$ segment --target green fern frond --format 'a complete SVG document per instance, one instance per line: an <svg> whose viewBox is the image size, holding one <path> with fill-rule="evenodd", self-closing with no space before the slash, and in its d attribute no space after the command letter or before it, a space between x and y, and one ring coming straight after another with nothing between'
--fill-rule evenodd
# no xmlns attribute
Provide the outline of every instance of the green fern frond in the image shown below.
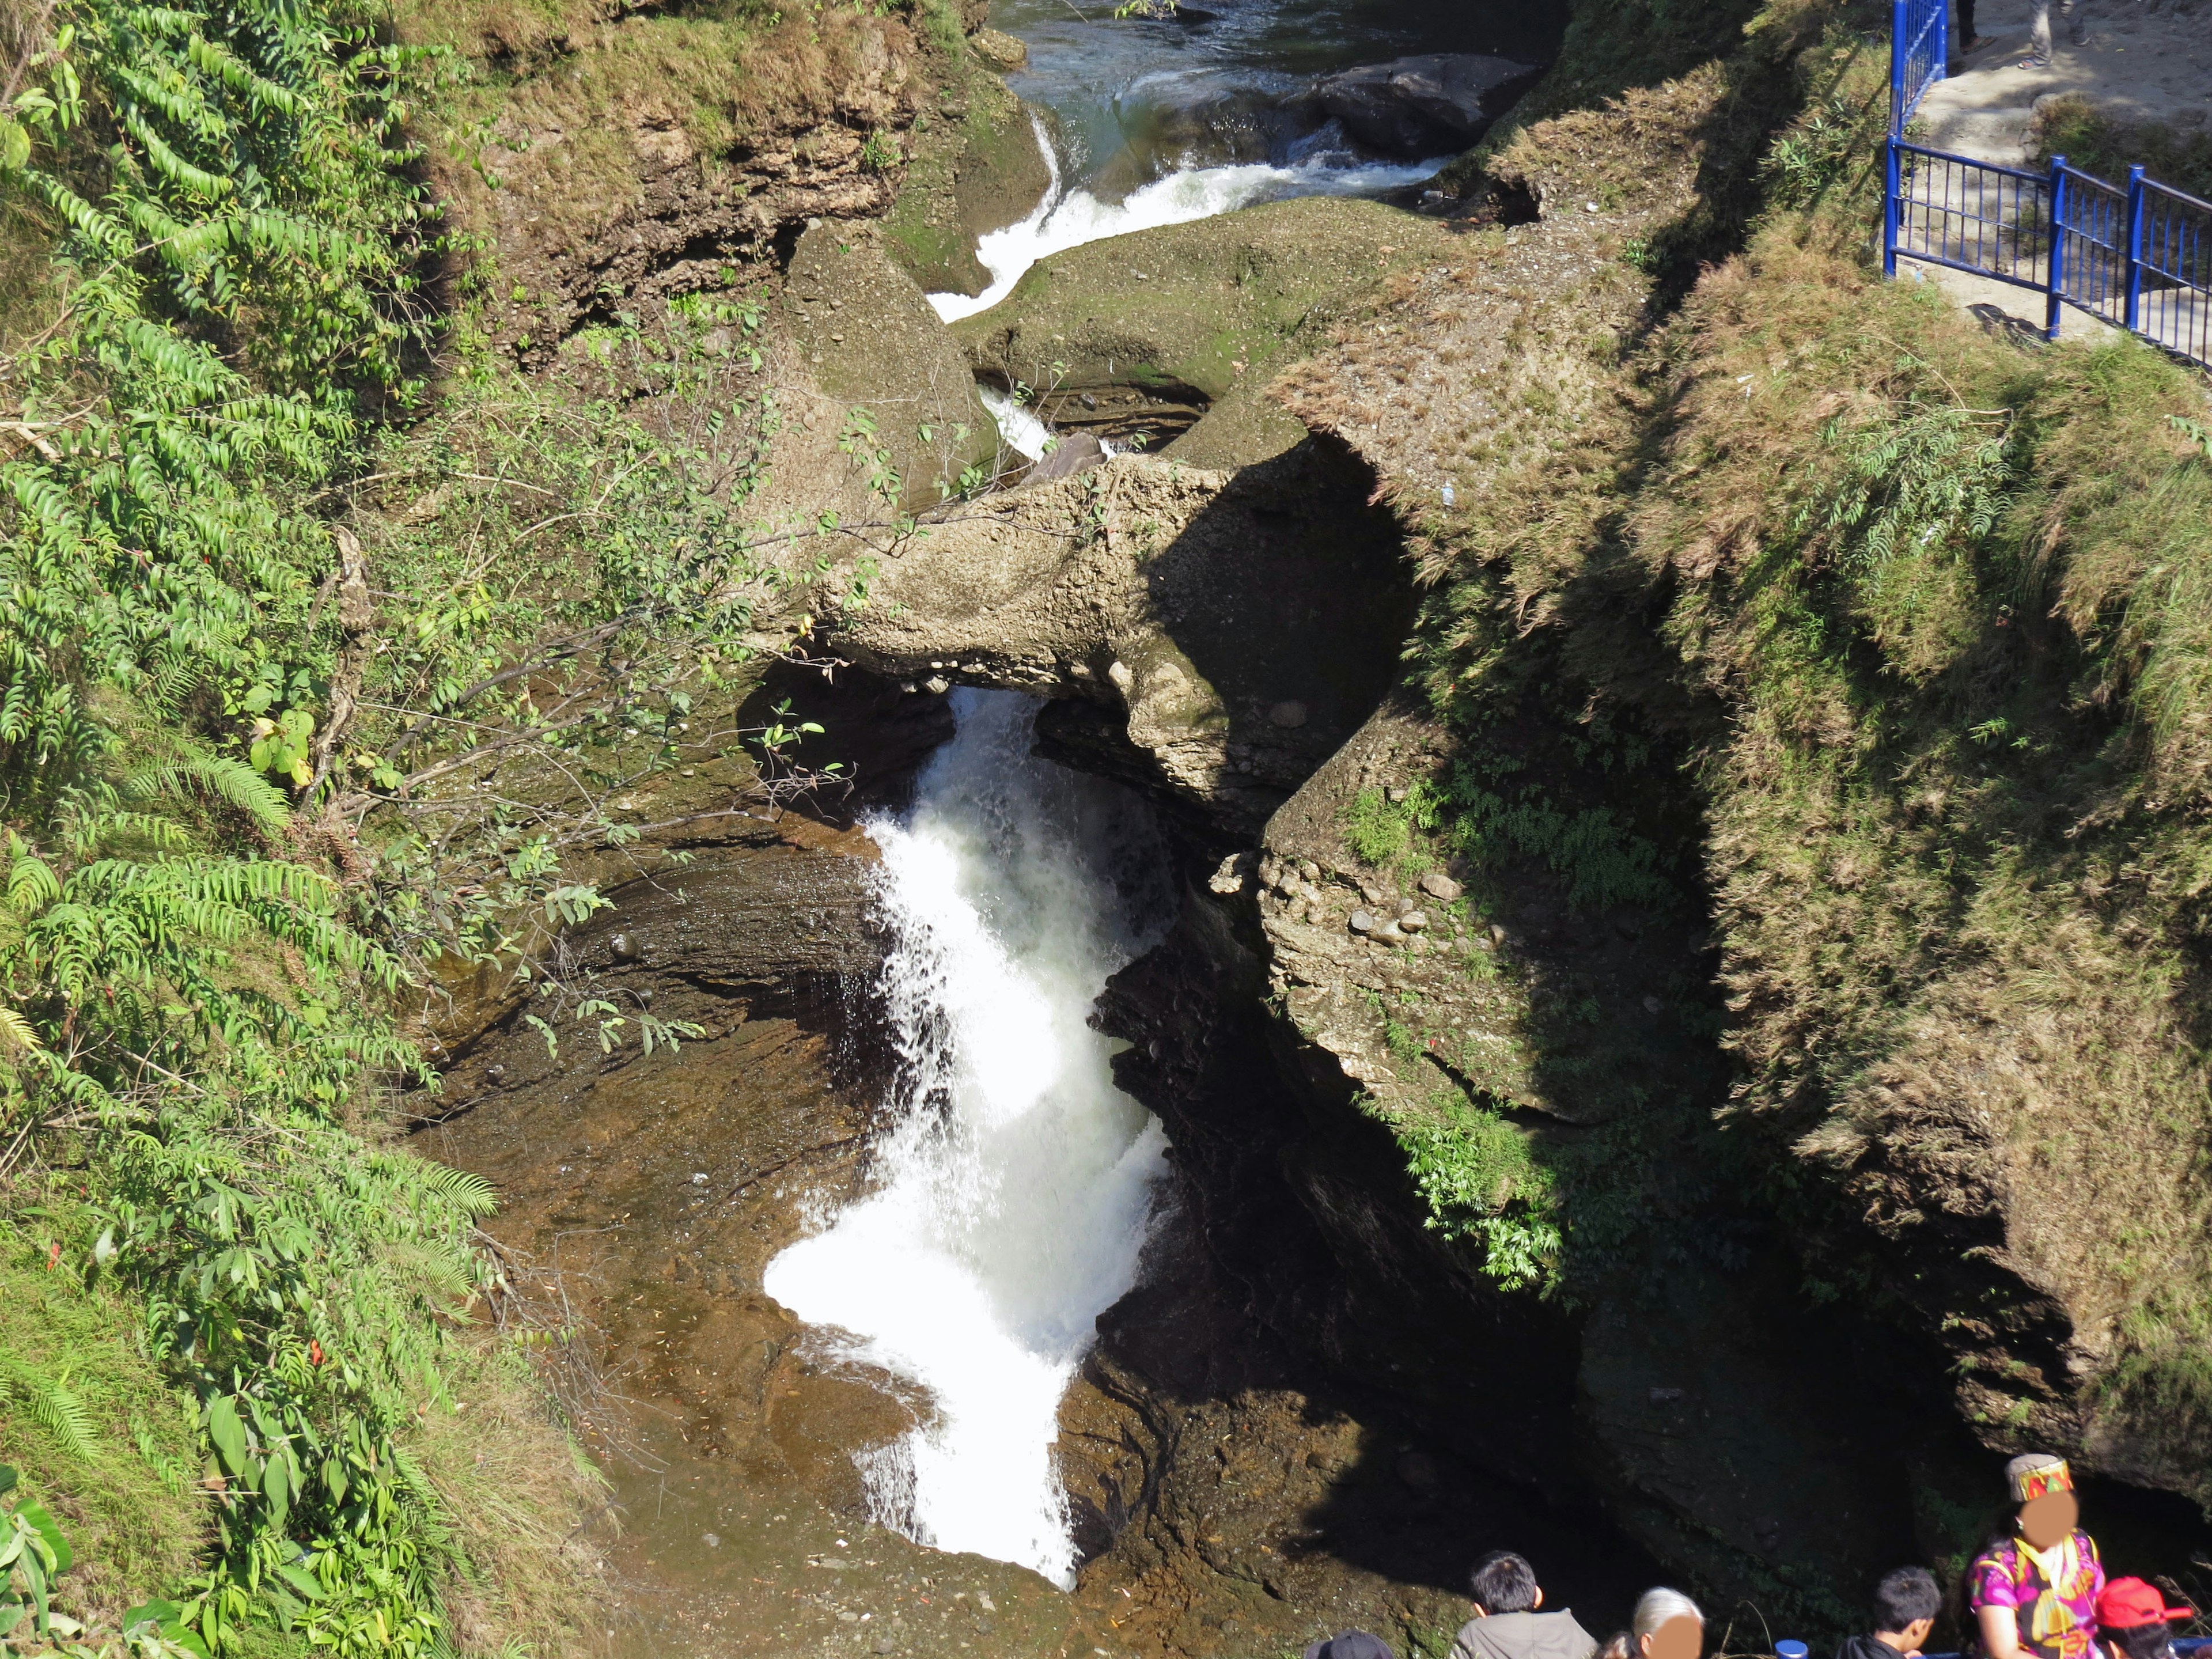
<svg viewBox="0 0 2212 1659"><path fill-rule="evenodd" d="M290 823L291 811L282 793L249 764L234 757L198 752L141 767L125 775L123 790L129 798L143 802L173 798L191 792L214 798L246 814L264 835L276 836Z"/></svg>
<svg viewBox="0 0 2212 1659"><path fill-rule="evenodd" d="M0 1377L10 1396L75 1459L89 1462L95 1456L95 1433L90 1414L82 1401L69 1389L66 1369L57 1377L49 1377L12 1355L0 1354Z"/></svg>
<svg viewBox="0 0 2212 1659"><path fill-rule="evenodd" d="M449 1201L471 1219L478 1219L494 1213L499 1206L496 1192L483 1176L425 1159L422 1161L422 1180L429 1189Z"/></svg>
<svg viewBox="0 0 2212 1659"><path fill-rule="evenodd" d="M33 1052L41 1050L43 1046L35 1030L22 1015L12 1008L0 1004L0 1032L17 1046Z"/></svg>

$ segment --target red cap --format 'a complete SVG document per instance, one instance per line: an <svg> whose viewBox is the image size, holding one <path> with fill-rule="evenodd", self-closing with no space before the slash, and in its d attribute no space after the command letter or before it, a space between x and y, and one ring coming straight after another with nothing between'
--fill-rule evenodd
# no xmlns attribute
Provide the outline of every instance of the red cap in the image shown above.
<svg viewBox="0 0 2212 1659"><path fill-rule="evenodd" d="M2195 1616L2193 1608L2169 1606L2165 1603L2162 1594L2156 1587L2138 1577L2124 1577L2111 1581L2097 1598L2094 1612L2098 1625L2104 1629L2129 1629Z"/></svg>

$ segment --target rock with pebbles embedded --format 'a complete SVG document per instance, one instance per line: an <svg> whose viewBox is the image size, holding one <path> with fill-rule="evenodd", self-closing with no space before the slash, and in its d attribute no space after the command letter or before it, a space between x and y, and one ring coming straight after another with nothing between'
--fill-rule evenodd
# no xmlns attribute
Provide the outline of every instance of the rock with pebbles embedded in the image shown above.
<svg viewBox="0 0 2212 1659"><path fill-rule="evenodd" d="M993 68L1003 73L1019 70L1028 63L1028 47L1020 39L997 29L985 27L971 37L970 44L976 55Z"/></svg>

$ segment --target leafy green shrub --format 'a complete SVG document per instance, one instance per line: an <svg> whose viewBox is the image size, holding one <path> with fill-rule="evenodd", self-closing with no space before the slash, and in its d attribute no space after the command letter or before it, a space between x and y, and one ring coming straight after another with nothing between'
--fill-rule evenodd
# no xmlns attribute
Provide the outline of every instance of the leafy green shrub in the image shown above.
<svg viewBox="0 0 2212 1659"><path fill-rule="evenodd" d="M1407 1156L1409 1171L1430 1211L1428 1225L1450 1237L1480 1240L1484 1249L1483 1271L1508 1291L1556 1283L1563 1244L1552 1174L1532 1158L1528 1136L1499 1113L1455 1095L1439 1097L1429 1115L1393 1125Z"/></svg>
<svg viewBox="0 0 2212 1659"><path fill-rule="evenodd" d="M1430 816L1446 823L1449 841L1466 858L1481 866L1517 859L1535 859L1564 880L1568 904L1577 909L1601 909L1625 904L1662 908L1674 902L1677 891L1662 872L1659 848L1608 806L1591 805L1571 811L1558 805L1540 784L1522 784L1509 790L1498 786L1516 769L1500 757L1454 762L1440 791L1431 789Z"/></svg>
<svg viewBox="0 0 2212 1659"><path fill-rule="evenodd" d="M1343 821L1348 845L1363 863L1377 868L1392 863L1408 848L1414 818L1410 805L1389 802L1382 789L1370 788L1359 791L1344 811Z"/></svg>
<svg viewBox="0 0 2212 1659"><path fill-rule="evenodd" d="M1775 140L1760 167L1770 204L1790 210L1812 206L1841 181L1863 150L1863 137L1855 110L1844 98L1832 94L1820 107L1804 116Z"/></svg>
<svg viewBox="0 0 2212 1659"><path fill-rule="evenodd" d="M310 781L343 627L326 601L337 561L312 495L356 453L363 414L410 399L430 329L417 288L432 220L399 135L404 96L435 61L377 41L321 5L260 0L212 8L74 0L29 15L26 69L0 121L0 190L51 221L67 305L4 362L12 450L0 464L0 776L7 798L0 945L0 1183L12 1212L53 1193L38 1165L58 1154L84 1194L55 1225L53 1267L131 1289L143 1310L143 1346L198 1401L198 1438L216 1459L212 1556L168 1619L218 1650L273 1625L343 1652L427 1653L448 1647L441 1587L470 1571L467 1517L453 1515L411 1449L419 1423L477 1363L446 1328L493 1273L472 1233L491 1196L480 1182L366 1143L356 1131L377 1090L422 1066L389 1016L403 963L359 931L339 881L301 859L282 781ZM59 1375L34 1369L8 1385L65 1461L97 1449Z"/></svg>

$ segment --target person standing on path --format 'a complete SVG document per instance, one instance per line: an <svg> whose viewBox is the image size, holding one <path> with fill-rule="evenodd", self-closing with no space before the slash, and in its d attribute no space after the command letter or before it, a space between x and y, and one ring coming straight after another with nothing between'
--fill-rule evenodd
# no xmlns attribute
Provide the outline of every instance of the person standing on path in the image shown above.
<svg viewBox="0 0 2212 1659"><path fill-rule="evenodd" d="M2051 17L2052 0L2032 0L2031 40L2028 56L2019 64L2021 69L2041 69L2050 67L2053 51ZM2067 21L2069 43L2078 46L2087 43L2086 0L2057 0L2060 15Z"/></svg>
<svg viewBox="0 0 2212 1659"><path fill-rule="evenodd" d="M1990 39L1978 33L1975 26L1976 0L1953 0L1950 7L1951 38L1947 73L1954 76L1965 72L1969 55L1989 46Z"/></svg>
<svg viewBox="0 0 2212 1659"><path fill-rule="evenodd" d="M2012 1536L1992 1541L1968 1571L1968 1600L1978 1624L1981 1649L1989 1659L2092 1659L2096 1636L2095 1603L2106 1582L2096 1544L2078 1525L2079 1507L2067 1462L2046 1454L2027 1454L2013 1459L2006 1467L2009 1492L2018 1506Z"/></svg>

